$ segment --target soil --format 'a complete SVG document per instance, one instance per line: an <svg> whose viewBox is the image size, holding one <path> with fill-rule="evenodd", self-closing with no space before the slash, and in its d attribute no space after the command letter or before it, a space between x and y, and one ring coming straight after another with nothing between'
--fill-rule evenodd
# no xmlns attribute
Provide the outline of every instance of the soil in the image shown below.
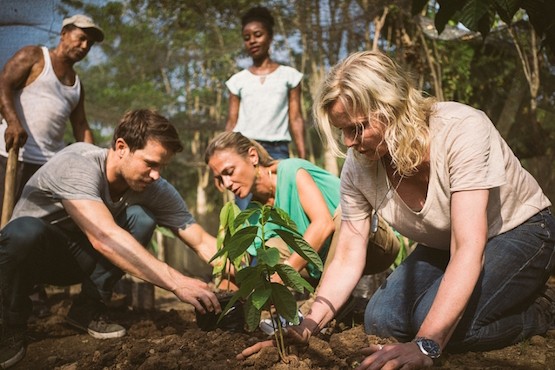
<svg viewBox="0 0 555 370"><path fill-rule="evenodd" d="M66 325L63 321L71 303L69 291L49 291L50 316L40 319L31 317L29 331L30 338L26 357L13 369L58 369L62 370L85 369L139 369L143 370L184 369L285 369L353 369L362 358L357 351L368 343L388 343L386 339L365 335L357 315L350 317L350 325L334 322L329 332L312 338L307 349L292 355L288 364L280 363L275 348L268 348L246 360L240 361L235 359L236 354L246 347L267 337L259 330L252 333L224 331L220 329L208 332L200 330L196 324L194 311L191 306L177 301L171 294L156 289L154 309L146 311L134 309L126 305L111 309L112 318L127 328L127 336L117 339L101 340L95 339ZM555 369L555 329L542 336L536 336L523 343L498 350L488 352L457 354L445 354L433 369L511 369L516 370Z"/></svg>

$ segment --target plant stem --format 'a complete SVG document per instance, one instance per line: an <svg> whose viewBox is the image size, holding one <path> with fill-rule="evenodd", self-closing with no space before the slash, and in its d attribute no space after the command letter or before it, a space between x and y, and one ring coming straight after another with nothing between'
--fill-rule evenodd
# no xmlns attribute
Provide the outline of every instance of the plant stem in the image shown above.
<svg viewBox="0 0 555 370"><path fill-rule="evenodd" d="M274 335L279 355L281 359L284 363L287 363L286 354L285 341L283 335L283 329L279 315L276 310L276 318L278 329L274 331Z"/></svg>

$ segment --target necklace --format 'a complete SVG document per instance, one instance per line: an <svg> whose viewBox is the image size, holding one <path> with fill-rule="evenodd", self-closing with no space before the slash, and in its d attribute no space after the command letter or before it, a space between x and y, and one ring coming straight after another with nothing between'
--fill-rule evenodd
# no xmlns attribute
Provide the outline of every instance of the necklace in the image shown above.
<svg viewBox="0 0 555 370"><path fill-rule="evenodd" d="M386 172L386 180L388 189L385 195L377 206L373 210L371 218L371 232L375 234L378 230L378 226L379 220L378 215L378 211L386 199L391 200L399 187L404 177L405 176L401 175L400 179L395 187L396 188L392 188L388 177L387 176L387 170ZM379 164L376 164L376 181L378 178ZM377 191L376 189L375 204L377 203ZM385 170L385 165L382 158L382 163Z"/></svg>

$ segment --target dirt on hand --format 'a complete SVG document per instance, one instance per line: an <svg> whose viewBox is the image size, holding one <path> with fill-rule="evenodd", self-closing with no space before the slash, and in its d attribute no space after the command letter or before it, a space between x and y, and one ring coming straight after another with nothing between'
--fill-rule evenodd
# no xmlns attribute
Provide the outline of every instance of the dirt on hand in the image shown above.
<svg viewBox="0 0 555 370"><path fill-rule="evenodd" d="M320 334L312 338L308 347L300 352L292 348L288 364L282 363L275 348L269 347L243 361L236 360L236 355L247 347L267 338L259 329L253 333L241 332L230 332L219 329L207 332L199 329L196 324L194 311L191 306L177 301L171 294L157 289L155 310L140 312L126 306L111 309L112 318L127 328L127 335L123 338L104 340L95 339L84 333L78 332L63 322L72 300L67 294L49 294L50 316L42 319L32 318L29 327L30 338L26 357L13 369L58 369L62 370L83 369L139 369L143 370L184 369L209 369L213 370L248 369L352 369L364 358L357 352L369 343L390 343L387 339L366 335L359 320L351 317L351 322L333 322L326 334ZM551 330L546 336L536 336L525 342L502 349L488 352L457 354L444 353L433 369L515 369L538 370L555 369L555 330Z"/></svg>

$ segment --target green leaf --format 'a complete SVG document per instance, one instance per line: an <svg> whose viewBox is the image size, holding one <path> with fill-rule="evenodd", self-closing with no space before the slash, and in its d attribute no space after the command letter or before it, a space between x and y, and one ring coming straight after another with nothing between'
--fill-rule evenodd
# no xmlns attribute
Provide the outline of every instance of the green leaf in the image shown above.
<svg viewBox="0 0 555 370"><path fill-rule="evenodd" d="M277 283L271 283L272 297L272 302L275 307L277 312L288 321L292 322L295 324L299 323L297 304L295 299L292 293L288 288L281 284Z"/></svg>
<svg viewBox="0 0 555 370"><path fill-rule="evenodd" d="M303 293L305 289L309 292L313 292L314 289L295 269L288 265L283 264L279 264L276 266L276 270L283 282L285 286L292 288L299 293Z"/></svg>
<svg viewBox="0 0 555 370"><path fill-rule="evenodd" d="M480 32L484 38L488 34L495 18L495 8L492 0L468 0L460 13L459 21L471 30Z"/></svg>
<svg viewBox="0 0 555 370"><path fill-rule="evenodd" d="M245 321L247 325L247 330L252 331L259 327L258 326L260 322L261 311L257 309L256 308L253 303L251 297L249 297L246 302L244 306L245 308Z"/></svg>
<svg viewBox="0 0 555 370"><path fill-rule="evenodd" d="M221 249L228 252L229 258L233 260L243 255L253 242L257 235L258 229L256 226L248 226L240 229L227 240L226 241L226 245Z"/></svg>
<svg viewBox="0 0 555 370"><path fill-rule="evenodd" d="M283 230L274 230L286 243L290 247L297 253L309 262L313 264L321 271L323 270L323 264L321 259L317 252L302 238L287 231Z"/></svg>
<svg viewBox="0 0 555 370"><path fill-rule="evenodd" d="M288 230L291 230L298 233L296 224L290 217L286 212L279 208L273 208L270 213L271 219L270 217L270 222L278 225Z"/></svg>
<svg viewBox="0 0 555 370"><path fill-rule="evenodd" d="M221 257L223 261L220 264L220 261L214 265L212 274L215 275L219 274L223 272L227 264L225 262L227 259L227 253L223 253ZM217 258L219 258L215 255L210 261L211 262Z"/></svg>
<svg viewBox="0 0 555 370"><path fill-rule="evenodd" d="M239 229L250 217L257 213L260 213L262 207L260 203L256 202L252 202L250 207L240 212L236 217L233 223L235 228L235 229Z"/></svg>
<svg viewBox="0 0 555 370"><path fill-rule="evenodd" d="M232 211L232 202L228 200L223 206L220 211L219 218L220 224L220 228L224 229L228 227L230 214Z"/></svg>
<svg viewBox="0 0 555 370"><path fill-rule="evenodd" d="M468 0L459 1L447 0L438 0L439 6L438 12L435 17L435 26L437 30L438 34L441 34L445 27L448 22L454 18L455 14L463 8Z"/></svg>
<svg viewBox="0 0 555 370"><path fill-rule="evenodd" d="M273 267L277 265L279 263L280 259L280 254L278 249L273 247L271 247L265 250L261 248L257 250L257 257L259 260L258 264L264 264L268 266Z"/></svg>
<svg viewBox="0 0 555 370"><path fill-rule="evenodd" d="M270 288L266 288L264 289L257 289L252 293L252 297L251 301L257 310L261 310L268 301L272 293L272 289Z"/></svg>
<svg viewBox="0 0 555 370"><path fill-rule="evenodd" d="M236 272L236 275L235 275L237 283L240 284L240 290L243 285L247 284L251 281L258 281L260 278L260 268L257 266L248 266Z"/></svg>
<svg viewBox="0 0 555 370"><path fill-rule="evenodd" d="M225 315L229 313L229 311L238 300L240 298L241 298L238 294L234 294L226 306L223 308L221 313L218 318L218 323L223 319Z"/></svg>
<svg viewBox="0 0 555 370"><path fill-rule="evenodd" d="M233 235L237 230L234 223L236 218L241 211L237 205L233 202L227 202L230 203L230 210L228 213L228 218L226 222L226 227Z"/></svg>
<svg viewBox="0 0 555 370"><path fill-rule="evenodd" d="M495 0L494 2L495 8L500 18L507 24L511 24L514 16L520 7L520 0Z"/></svg>
<svg viewBox="0 0 555 370"><path fill-rule="evenodd" d="M161 233L164 236L172 238L175 238L175 234L168 228L160 226L157 226L156 229L156 231Z"/></svg>

